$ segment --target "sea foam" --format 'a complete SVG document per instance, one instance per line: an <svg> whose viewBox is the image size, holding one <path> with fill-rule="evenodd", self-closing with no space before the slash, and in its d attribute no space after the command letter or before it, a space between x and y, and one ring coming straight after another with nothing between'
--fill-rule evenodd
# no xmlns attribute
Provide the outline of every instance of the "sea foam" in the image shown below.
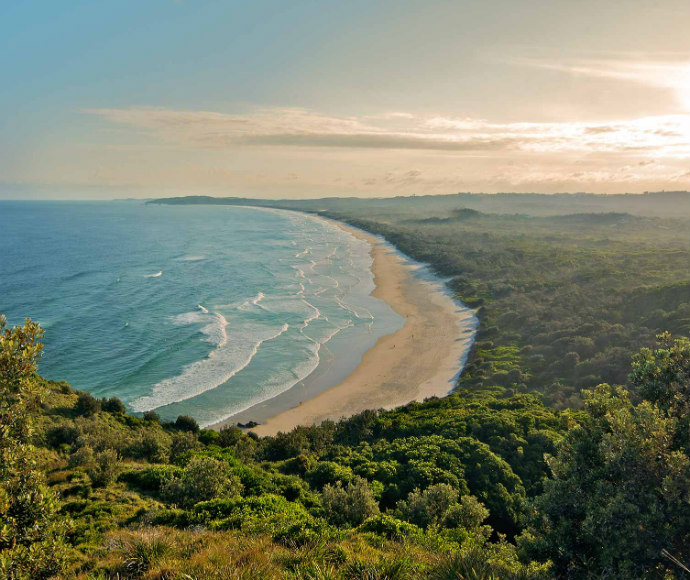
<svg viewBox="0 0 690 580"><path fill-rule="evenodd" d="M241 337L237 335L236 340L227 341L227 333L217 346L206 358L187 365L180 375L161 381L154 386L150 395L138 398L131 403L132 410L142 412L189 399L222 385L248 366L263 344L268 341L276 339L288 330L289 324L284 324L279 328L270 328L256 329L252 332L247 329L243 331ZM204 328L208 331L210 325Z"/></svg>

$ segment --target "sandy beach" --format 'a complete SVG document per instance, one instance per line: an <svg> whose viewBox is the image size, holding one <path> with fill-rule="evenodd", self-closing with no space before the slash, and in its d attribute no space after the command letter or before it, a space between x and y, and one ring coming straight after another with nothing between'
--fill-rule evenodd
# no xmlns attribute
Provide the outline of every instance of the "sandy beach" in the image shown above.
<svg viewBox="0 0 690 580"><path fill-rule="evenodd" d="M325 420L347 417L367 409L392 408L433 396L442 396L450 392L471 343L476 320L472 311L459 305L443 291L442 283L427 281L413 273L418 266L411 263L378 237L334 221L353 235L370 243L373 257L372 269L376 286L373 295L384 300L399 314L405 318L404 326L396 332L383 336L365 353L356 369L340 383L293 407L268 418L264 423L251 430L263 437L287 431L299 425L317 424ZM226 424L237 424L238 416L214 426L219 428Z"/></svg>

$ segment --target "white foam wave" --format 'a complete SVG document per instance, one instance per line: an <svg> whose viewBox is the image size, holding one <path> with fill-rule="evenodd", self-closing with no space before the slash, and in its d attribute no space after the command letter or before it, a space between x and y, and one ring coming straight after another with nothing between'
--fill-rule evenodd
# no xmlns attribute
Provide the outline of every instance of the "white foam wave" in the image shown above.
<svg viewBox="0 0 690 580"><path fill-rule="evenodd" d="M258 294L254 297L227 304L217 304L213 307L220 310L246 310L252 306L256 306L262 309L266 310L266 308L260 304L266 296L263 292L258 292Z"/></svg>
<svg viewBox="0 0 690 580"><path fill-rule="evenodd" d="M363 311L366 312L366 315L362 315L358 310L341 300L340 296L335 296L334 298L337 304L344 310L353 314L356 318L361 319L368 319L373 320L374 318L370 311L363 307L362 308Z"/></svg>
<svg viewBox="0 0 690 580"><path fill-rule="evenodd" d="M300 331L303 331L313 321L321 318L322 314L320 310L315 306L309 302L303 299L302 302L307 306L312 309L312 314L307 317L300 326Z"/></svg>
<svg viewBox="0 0 690 580"><path fill-rule="evenodd" d="M161 270L156 273L144 275L144 277L149 278L155 278L159 277L163 275L163 271Z"/></svg>
<svg viewBox="0 0 690 580"><path fill-rule="evenodd" d="M256 405L271 399L289 390L312 374L321 362L320 355L321 348L340 332L354 325L349 319L344 326L337 327L319 342L305 335L312 344L308 349L312 354L293 368L272 375L262 386L262 391L241 405L225 409L223 414L219 415L204 423L203 427L225 420Z"/></svg>
<svg viewBox="0 0 690 580"><path fill-rule="evenodd" d="M259 303L266 297L263 292L259 292L255 297L245 300L238 308L240 310L245 310L251 306L260 307L258 308L266 309Z"/></svg>
<svg viewBox="0 0 690 580"><path fill-rule="evenodd" d="M227 320L222 314L215 312L209 312L203 305L198 305L199 310L181 314L173 318L173 323L177 325L200 324L205 324L200 330L206 337L205 341L220 347L224 346L227 341L227 328L229 324Z"/></svg>
<svg viewBox="0 0 690 580"><path fill-rule="evenodd" d="M289 325L284 323L280 329L265 329L256 335L252 343L240 340L234 341L227 341L209 354L207 358L195 362L185 367L180 375L162 381L153 386L152 394L140 398L132 402L131 406L134 411L142 412L189 399L220 386L248 366L263 344L268 341L276 339L288 330ZM246 332L241 335L246 336Z"/></svg>

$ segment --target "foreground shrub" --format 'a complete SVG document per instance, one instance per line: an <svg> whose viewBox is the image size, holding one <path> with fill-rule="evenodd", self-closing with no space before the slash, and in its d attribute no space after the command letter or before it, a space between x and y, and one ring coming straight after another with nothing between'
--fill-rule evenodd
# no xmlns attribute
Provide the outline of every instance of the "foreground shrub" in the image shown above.
<svg viewBox="0 0 690 580"><path fill-rule="evenodd" d="M412 578L412 566L408 558L397 558L391 560L374 563L370 562L363 562L358 560L345 566L342 577L348 580L358 580L362 579L371 580L407 580Z"/></svg>
<svg viewBox="0 0 690 580"><path fill-rule="evenodd" d="M489 510L485 508L483 504L473 496L462 496L459 502L449 507L445 514L443 522L444 526L450 528L463 528L467 530L477 530L481 525L489 516Z"/></svg>
<svg viewBox="0 0 690 580"><path fill-rule="evenodd" d="M91 480L94 487L104 487L115 481L121 470L121 465L116 451L111 449L107 449L95 455L95 460L87 469L87 473Z"/></svg>
<svg viewBox="0 0 690 580"><path fill-rule="evenodd" d="M145 459L152 463L165 463L170 459L171 443L170 436L158 429L147 429L141 433L140 439L133 444L130 450L131 455L136 458Z"/></svg>
<svg viewBox="0 0 690 580"><path fill-rule="evenodd" d="M433 568L428 576L429 580L552 580L553 576L550 565L532 563L526 566L519 561L514 546L505 542L492 543L471 543L452 556L442 558L440 562Z"/></svg>
<svg viewBox="0 0 690 580"><path fill-rule="evenodd" d="M115 397L110 398L105 398L101 400L101 406L102 410L110 413L117 414L126 414L126 408L123 402L119 398Z"/></svg>
<svg viewBox="0 0 690 580"><path fill-rule="evenodd" d="M418 526L396 518L387 514L377 514L364 522L359 528L360 531L373 533L391 540L401 540L405 538L421 535L422 531Z"/></svg>
<svg viewBox="0 0 690 580"><path fill-rule="evenodd" d="M183 471L180 477L174 477L165 484L162 489L162 495L168 501L184 507L190 507L201 501L207 501L219 497L237 495L241 489L241 485L236 477L230 477L227 464L209 457L193 458Z"/></svg>
<svg viewBox="0 0 690 580"><path fill-rule="evenodd" d="M324 487L321 497L322 503L326 518L330 523L338 526L349 525L357 526L380 511L367 480L356 476L355 479L344 487L339 483L334 486L329 484Z"/></svg>
<svg viewBox="0 0 690 580"><path fill-rule="evenodd" d="M101 410L101 403L99 400L88 393L84 392L79 392L78 399L74 409L78 415L89 417L97 413Z"/></svg>
<svg viewBox="0 0 690 580"><path fill-rule="evenodd" d="M189 416L185 415L179 415L174 424L175 429L182 431L187 431L197 433L200 429L199 425L195 419Z"/></svg>
<svg viewBox="0 0 690 580"><path fill-rule="evenodd" d="M173 479L182 477L183 469L175 466L164 465L143 469L128 471L120 475L119 479L136 487L145 491L160 492L167 483Z"/></svg>
<svg viewBox="0 0 690 580"><path fill-rule="evenodd" d="M191 453L199 447L199 441L197 435L190 431L183 431L173 434L170 449L170 457L173 462L177 464L183 464L191 457Z"/></svg>
<svg viewBox="0 0 690 580"><path fill-rule="evenodd" d="M456 504L458 497L458 491L448 484L440 483L429 487L422 492L417 489L410 493L407 500L398 501L396 512L400 518L411 522L420 527L426 528L431 525L441 523L445 517L451 505Z"/></svg>
<svg viewBox="0 0 690 580"><path fill-rule="evenodd" d="M124 556L123 567L123 572L128 575L138 577L149 570L155 565L159 563L163 557L171 551L172 546L161 533L154 531L142 533L128 542L123 547Z"/></svg>

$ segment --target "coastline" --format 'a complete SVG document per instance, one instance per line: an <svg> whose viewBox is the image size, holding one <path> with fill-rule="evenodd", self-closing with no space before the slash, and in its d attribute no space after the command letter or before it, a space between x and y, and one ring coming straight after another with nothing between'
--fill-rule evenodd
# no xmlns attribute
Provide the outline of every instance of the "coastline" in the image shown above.
<svg viewBox="0 0 690 580"><path fill-rule="evenodd" d="M375 287L371 294L387 303L406 320L399 330L381 337L365 352L356 368L339 383L324 390L318 383L322 369L300 385L279 396L281 400L251 408L211 426L216 429L242 422L257 421L262 423L250 430L260 436L274 435L281 431L286 432L299 425L310 425L351 416L367 409L393 408L434 396L444 396L452 390L471 346L477 321L473 311L457 302L451 297L442 281L430 275L420 275L426 267L408 259L380 237L334 220L327 220L350 234L370 244Z"/></svg>

